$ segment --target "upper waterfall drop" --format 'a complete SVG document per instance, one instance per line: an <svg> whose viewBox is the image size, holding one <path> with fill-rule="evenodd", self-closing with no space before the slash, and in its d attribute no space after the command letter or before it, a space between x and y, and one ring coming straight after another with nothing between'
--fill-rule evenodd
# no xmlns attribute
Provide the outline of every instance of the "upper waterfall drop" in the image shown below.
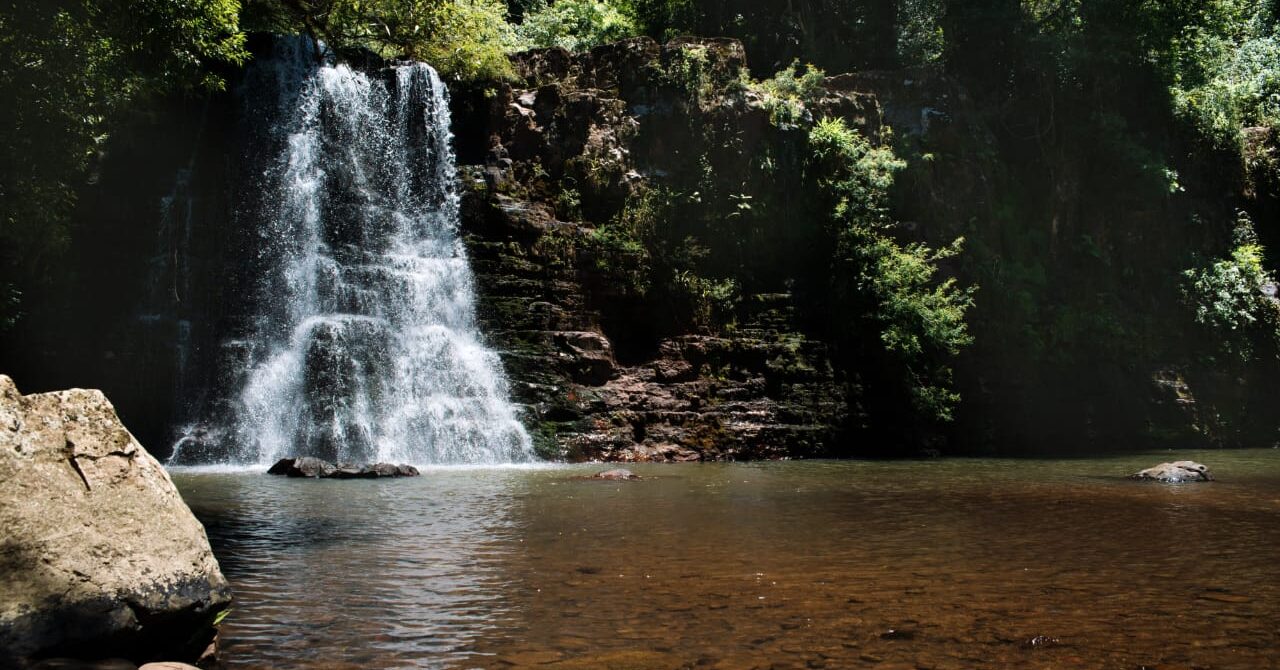
<svg viewBox="0 0 1280 670"><path fill-rule="evenodd" d="M459 232L459 201L446 86L431 66L404 62L371 75L336 63L317 63L311 42L281 39L270 57L248 74L243 94L249 117L266 115L267 166L238 216L256 220L259 244L245 292L252 293L242 337L225 338L221 378L219 410L203 412L205 430L218 433L219 461L244 464L267 463L288 455L311 455L338 462L501 463L533 460L532 444L507 397L508 387L497 354L485 346L476 325L473 278ZM193 446L190 435L177 441L173 463L208 460L208 448Z"/></svg>

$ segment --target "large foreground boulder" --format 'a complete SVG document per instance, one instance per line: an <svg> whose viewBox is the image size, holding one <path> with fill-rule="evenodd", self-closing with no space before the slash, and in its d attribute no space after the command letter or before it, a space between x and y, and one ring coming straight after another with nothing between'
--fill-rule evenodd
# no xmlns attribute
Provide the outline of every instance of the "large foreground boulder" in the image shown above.
<svg viewBox="0 0 1280 670"><path fill-rule="evenodd" d="M203 528L183 501L163 467L130 435L101 391L79 389L21 396L10 377L0 377L0 667L25 667L38 658L60 656L87 658L123 657L138 663L150 660L197 660L215 638L214 619L230 605L231 593L211 550Z"/></svg>
<svg viewBox="0 0 1280 670"><path fill-rule="evenodd" d="M1159 464L1130 475L1131 479L1159 481L1173 483L1212 481L1213 477L1207 466L1193 461L1177 461Z"/></svg>

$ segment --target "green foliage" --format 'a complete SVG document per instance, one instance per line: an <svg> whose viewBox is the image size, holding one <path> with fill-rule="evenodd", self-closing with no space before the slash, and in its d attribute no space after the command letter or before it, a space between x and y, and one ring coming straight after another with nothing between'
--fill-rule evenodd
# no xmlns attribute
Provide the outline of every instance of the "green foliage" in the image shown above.
<svg viewBox="0 0 1280 670"><path fill-rule="evenodd" d="M973 288L960 288L953 278L938 280L938 263L961 252L961 238L939 250L920 243L901 243L891 235L895 226L888 214L887 195L895 174L905 166L889 149L875 146L839 119L823 119L808 136L813 153L812 166L819 188L831 204L829 224L835 240L833 302L845 325L840 331L853 336L869 330L878 334L873 347L896 363L913 407L925 419L948 421L960 396L952 390L952 373L948 361L972 342L964 317L972 304Z"/></svg>
<svg viewBox="0 0 1280 670"><path fill-rule="evenodd" d="M521 46L513 29L505 18L505 5L499 0L455 0L445 3L425 21L422 28L415 27L414 36L425 35L415 42L411 37L406 37L405 55L426 61L444 73L462 80L489 79L505 79L514 75L506 53Z"/></svg>
<svg viewBox="0 0 1280 670"><path fill-rule="evenodd" d="M694 45L686 45L675 51L670 57L665 69L667 82L679 91L695 101L699 101L710 89L710 64L706 47Z"/></svg>
<svg viewBox="0 0 1280 670"><path fill-rule="evenodd" d="M701 263L711 252L693 236L676 237L675 224L694 200L664 188L652 188L630 197L615 220L591 231L589 239L596 270L606 274L633 296L643 296L671 307L678 320L702 329L714 330L732 320L733 311L740 298L740 283L733 277L716 278L707 276L700 269Z"/></svg>
<svg viewBox="0 0 1280 670"><path fill-rule="evenodd" d="M771 78L760 82L757 89L765 94L780 98L786 98L798 100L802 102L815 100L821 97L825 92L824 86L825 72L810 63L801 69L800 63L797 59L790 66L779 71Z"/></svg>
<svg viewBox="0 0 1280 670"><path fill-rule="evenodd" d="M681 35L696 32L695 28L701 15L700 3L696 0L623 0L628 14L653 37L665 41Z"/></svg>
<svg viewBox="0 0 1280 670"><path fill-rule="evenodd" d="M787 67L777 72L772 78L749 84L749 88L757 93L761 98L762 103L769 112L771 122L777 126L793 125L804 117L806 103L810 103L822 97L825 92L824 84L825 72L811 64L802 68L798 60Z"/></svg>
<svg viewBox="0 0 1280 670"><path fill-rule="evenodd" d="M222 610L217 613L212 620L211 625L215 627L220 626L221 624L234 609L229 607Z"/></svg>
<svg viewBox="0 0 1280 670"><path fill-rule="evenodd" d="M1140 0L1025 0L1020 3L976 0L952 6L947 15L946 51L951 70L963 72L968 80L1005 88L1031 89L1036 78L1058 90L1040 90L1037 95L1060 106L1063 95L1088 97L1095 110L1154 116L1173 110L1218 148L1238 151L1241 127L1275 124L1280 114L1280 28L1274 3L1255 0L1210 0L1163 2ZM1122 105L1142 106L1127 111Z"/></svg>
<svg viewBox="0 0 1280 670"><path fill-rule="evenodd" d="M850 257L860 257L871 271L859 277L860 287L882 297L882 320L886 323L881 338L888 350L908 358L918 357L934 350L954 356L972 341L965 330L964 314L970 301L964 297L969 291L958 290L954 277L936 281L937 262L959 255L964 238L957 238L950 246L935 250L919 243L901 245L885 237L861 234L850 229L849 239L842 240L842 248L850 253Z"/></svg>
<svg viewBox="0 0 1280 670"><path fill-rule="evenodd" d="M530 46L541 47L559 46L572 51L585 50L598 45L634 36L639 33L639 28L630 15L617 3L598 0L557 0L550 4L541 0L526 10L523 21L518 28L518 33Z"/></svg>
<svg viewBox="0 0 1280 670"><path fill-rule="evenodd" d="M0 266L8 279L24 290L52 282L56 265L69 244L68 218L74 206L76 188L86 179L93 159L125 109L150 95L199 87L218 88L224 85L214 66L239 63L245 59L244 38L238 27L239 3L235 0L192 0L180 4L164 0L87 0L62 2L13 2L0 5L0 89L5 90L6 102L0 106L0 152L8 157L0 171ZM5 308L6 319L14 319L15 309ZM16 289L10 289L5 301L11 301Z"/></svg>
<svg viewBox="0 0 1280 670"><path fill-rule="evenodd" d="M689 34L735 37L743 41L754 62L773 69L797 59L812 62L828 70L840 72L938 63L944 50L944 34L940 19L946 11L947 0L806 0L757 0L747 3L729 0L626 0L628 11L649 35L661 40Z"/></svg>
<svg viewBox="0 0 1280 670"><path fill-rule="evenodd" d="M255 0L255 16L275 30L308 33L338 51L368 49L386 58L402 57L426 61L448 76L465 80L510 78L514 74L506 54L523 46L514 27L506 21L506 4L501 0Z"/></svg>
<svg viewBox="0 0 1280 670"><path fill-rule="evenodd" d="M1280 339L1280 303L1276 299L1276 278L1265 269L1263 248L1256 243L1246 222L1240 227L1244 231L1229 257L1183 271L1183 295L1187 303L1194 311L1196 321L1213 334L1223 352L1244 362L1252 361L1259 349L1275 352Z"/></svg>
<svg viewBox="0 0 1280 670"><path fill-rule="evenodd" d="M862 227L885 230L891 223L888 214L888 190L893 184L894 174L905 167L905 163L896 157L891 148L874 146L862 135L847 125L843 119L824 118L812 129L809 139L814 164L818 167L818 184L836 200L834 225L856 222Z"/></svg>
<svg viewBox="0 0 1280 670"><path fill-rule="evenodd" d="M1280 126L1280 27L1272 10L1258 3L1221 1L1210 5L1214 20L1188 27L1181 39L1183 56L1174 77L1173 90L1177 109L1217 146L1239 148L1241 128L1252 126Z"/></svg>
<svg viewBox="0 0 1280 670"><path fill-rule="evenodd" d="M587 240L595 269L609 277L632 296L646 296L652 287L654 273L653 264L655 259L653 251L658 245L658 233L666 215L671 212L671 198L666 191L657 190L643 192L629 198L615 219L590 231Z"/></svg>
<svg viewBox="0 0 1280 670"><path fill-rule="evenodd" d="M675 270L670 279L673 292L688 302L690 320L694 325L712 330L716 324L725 322L733 312L734 308L741 298L739 283L733 278L714 279L702 276L691 270Z"/></svg>
<svg viewBox="0 0 1280 670"><path fill-rule="evenodd" d="M897 54L898 62L903 65L931 65L939 63L942 59L946 44L945 36L940 20L945 10L945 0L902 0L898 3L897 24Z"/></svg>
<svg viewBox="0 0 1280 670"><path fill-rule="evenodd" d="M576 188L567 187L562 189L556 197L555 208L557 216L562 220L576 220L582 218L581 205L581 194Z"/></svg>

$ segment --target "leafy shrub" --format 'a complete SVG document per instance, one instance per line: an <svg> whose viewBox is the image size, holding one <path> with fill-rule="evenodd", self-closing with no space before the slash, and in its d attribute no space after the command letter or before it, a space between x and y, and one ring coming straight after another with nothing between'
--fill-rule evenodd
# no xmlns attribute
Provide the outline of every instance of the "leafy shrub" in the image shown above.
<svg viewBox="0 0 1280 670"><path fill-rule="evenodd" d="M698 101L711 88L710 71L710 63L706 47L695 45L684 45L673 53L665 68L665 77L668 83L682 93Z"/></svg>
<svg viewBox="0 0 1280 670"><path fill-rule="evenodd" d="M1275 300L1276 280L1264 267L1264 252L1249 233L1240 236L1230 256L1184 272L1183 297L1194 312L1197 323L1207 327L1218 341L1223 352L1244 362L1254 359L1261 344L1273 352L1280 337L1280 304Z"/></svg>
<svg viewBox="0 0 1280 670"><path fill-rule="evenodd" d="M438 9L420 26L414 25L413 38L407 38L406 55L427 61L444 73L463 80L510 78L513 72L506 53L519 47L519 40L513 28L506 20L505 4L500 0L454 0L438 4Z"/></svg>
<svg viewBox="0 0 1280 670"><path fill-rule="evenodd" d="M580 192L576 189L571 187L564 187L556 197L555 204L556 215L562 220L576 220L582 218L581 205L582 200Z"/></svg>
<svg viewBox="0 0 1280 670"><path fill-rule="evenodd" d="M369 49L386 58L404 57L426 61L448 76L465 80L510 78L514 74L506 54L523 46L514 28L507 21L507 8L503 0L314 0L306 3L281 0L258 0L254 13L259 24L277 31L306 32L338 50Z"/></svg>
<svg viewBox="0 0 1280 670"><path fill-rule="evenodd" d="M757 88L762 92L776 97L796 99L802 101L811 101L820 97L825 91L823 84L825 77L824 71L811 64L801 67L799 60L794 60L790 66L779 71L771 78L760 82Z"/></svg>
<svg viewBox="0 0 1280 670"><path fill-rule="evenodd" d="M702 276L691 270L686 269L673 272L670 281L674 294L688 302L689 316L691 322L699 327L711 329L718 323L728 320L740 298L740 287L734 278L715 279Z"/></svg>
<svg viewBox="0 0 1280 670"><path fill-rule="evenodd" d="M811 163L820 190L830 202L830 231L836 243L833 261L834 303L842 336L854 338L867 331L876 333L875 341L845 342L856 348L869 347L887 356L915 410L926 419L948 421L959 396L951 389L952 373L948 361L972 342L965 319L975 288L960 288L953 278L938 280L938 262L960 253L962 238L939 250L920 243L901 243L891 235L895 225L887 212L887 198L894 174L905 166L888 148L877 147L838 119L823 119L810 131Z"/></svg>
<svg viewBox="0 0 1280 670"><path fill-rule="evenodd" d="M1241 128L1261 125L1280 126L1280 27L1269 9L1259 5L1250 12L1229 2L1212 3L1215 20L1190 28L1184 38L1186 55L1177 74L1172 88L1176 109L1214 143L1224 147L1239 147Z"/></svg>
<svg viewBox="0 0 1280 670"><path fill-rule="evenodd" d="M559 46L571 51L578 51L640 34L639 28L630 15L612 2L596 0L558 0L552 3L541 1L526 10L523 23L517 29L520 36L529 46L544 47Z"/></svg>
<svg viewBox="0 0 1280 670"><path fill-rule="evenodd" d="M946 11L944 0L902 0L899 5L897 28L897 54L899 63L920 65L937 63L941 60L946 44L945 35L940 22Z"/></svg>
<svg viewBox="0 0 1280 670"><path fill-rule="evenodd" d="M616 281L627 293L637 296L644 296L651 290L653 271L652 266L654 259L652 248L656 244L655 233L664 213L668 211L664 192L648 191L628 199L616 219L591 231L588 240L594 260L595 269Z"/></svg>
<svg viewBox="0 0 1280 670"><path fill-rule="evenodd" d="M762 103L769 112L771 122L778 126L795 124L803 118L805 113L804 105L820 98L825 92L824 86L825 72L811 64L802 67L797 59L790 66L779 71L771 78L750 84L749 88L761 95Z"/></svg>
<svg viewBox="0 0 1280 670"><path fill-rule="evenodd" d="M668 303L677 321L712 331L731 320L740 297L740 285L735 277L717 278L705 276L699 265L711 252L693 236L679 238L674 231L675 223L693 200L664 188L652 188L630 197L615 220L591 231L588 238L596 269L610 277L629 294Z"/></svg>

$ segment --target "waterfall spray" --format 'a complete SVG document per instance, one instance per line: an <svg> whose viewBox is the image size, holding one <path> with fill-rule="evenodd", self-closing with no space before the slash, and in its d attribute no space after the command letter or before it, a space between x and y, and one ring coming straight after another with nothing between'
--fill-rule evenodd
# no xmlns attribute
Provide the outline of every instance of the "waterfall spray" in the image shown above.
<svg viewBox="0 0 1280 670"><path fill-rule="evenodd" d="M220 391L222 409L199 430L216 433L220 461L234 463L267 463L287 455L309 455L344 462L495 463L532 460L532 445L512 406L498 355L484 345L476 324L473 278L458 230L459 206L446 86L433 69L422 63L400 64L373 75L339 64L316 64L308 43L283 40L244 95L271 93L274 120L266 130L275 152L258 182L250 218L258 233L247 333L223 344L238 355L222 357L237 368ZM207 450L188 448L189 435L175 445L174 463L207 460Z"/></svg>

